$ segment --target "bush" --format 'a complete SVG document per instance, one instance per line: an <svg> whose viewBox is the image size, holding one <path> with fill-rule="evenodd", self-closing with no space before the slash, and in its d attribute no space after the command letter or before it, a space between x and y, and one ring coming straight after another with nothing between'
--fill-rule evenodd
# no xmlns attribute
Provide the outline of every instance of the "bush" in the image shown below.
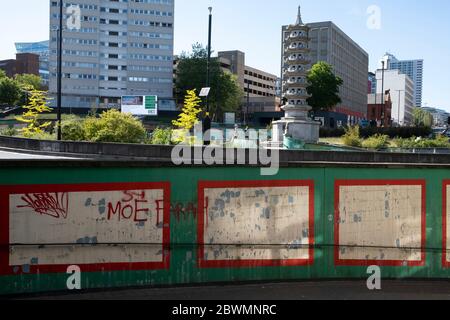
<svg viewBox="0 0 450 320"><path fill-rule="evenodd" d="M423 139L414 137L407 139L397 138L394 142L399 148L410 149L433 148L450 148L450 143L448 138L444 136L440 135L433 139Z"/></svg>
<svg viewBox="0 0 450 320"><path fill-rule="evenodd" d="M25 138L39 140L47 140L51 141L53 140L57 140L57 138L56 133L51 133L44 131L40 131L42 132L38 132L23 134L24 139Z"/></svg>
<svg viewBox="0 0 450 320"><path fill-rule="evenodd" d="M355 147L362 147L362 140L360 137L360 130L359 126L355 126L353 127L348 127L345 131L345 133L343 137L343 141L346 146Z"/></svg>
<svg viewBox="0 0 450 320"><path fill-rule="evenodd" d="M377 134L365 140L364 140L362 144L363 148L370 149L379 150L388 147L389 143L389 137L390 136Z"/></svg>
<svg viewBox="0 0 450 320"><path fill-rule="evenodd" d="M0 135L5 136L13 137L18 135L19 133L19 131L13 127L7 127L9 128L4 128L0 130Z"/></svg>
<svg viewBox="0 0 450 320"><path fill-rule="evenodd" d="M155 145L171 145L172 141L171 142L172 136L172 129L170 128L165 128L167 129L162 128L158 128L153 131L150 141L150 144Z"/></svg>
<svg viewBox="0 0 450 320"><path fill-rule="evenodd" d="M117 110L111 109L101 114L99 118L93 117L88 117L85 121L85 135L87 140L94 142L134 143L140 143L146 140L146 130L141 122L130 114L124 114Z"/></svg>
<svg viewBox="0 0 450 320"><path fill-rule="evenodd" d="M62 139L66 141L81 141L86 140L84 124L84 120L74 115L69 115L71 116L65 116L61 126L62 135Z"/></svg>
<svg viewBox="0 0 450 320"><path fill-rule="evenodd" d="M360 133L361 137L366 138L379 134L380 135L386 135L392 139L398 137L407 139L414 137L429 137L432 133L432 129L427 127L418 127L382 128L374 128L370 127L360 129ZM345 135L345 129L334 129L320 128L320 137L324 138L333 137L341 137Z"/></svg>

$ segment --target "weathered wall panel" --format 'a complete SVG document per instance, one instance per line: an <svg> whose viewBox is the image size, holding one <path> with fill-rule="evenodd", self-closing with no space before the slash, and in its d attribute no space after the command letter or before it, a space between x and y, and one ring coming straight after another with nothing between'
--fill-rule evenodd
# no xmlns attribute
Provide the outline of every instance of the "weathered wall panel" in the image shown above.
<svg viewBox="0 0 450 320"><path fill-rule="evenodd" d="M425 204L425 181L390 181L374 180L370 181L336 181L336 245L336 264L367 265L374 264L397 265L420 265L425 263L425 254L422 249L425 244L426 209Z"/></svg>
<svg viewBox="0 0 450 320"><path fill-rule="evenodd" d="M169 184L150 184L137 184L102 185L59 185L47 186L43 185L6 188L1 189L2 198L7 201L7 205L1 207L1 215L7 215L9 219L8 225L1 228L9 233L9 264L4 273L17 273L21 269L33 268L33 272L64 269L66 265L89 265L91 269L127 268L141 264L144 268L163 267L168 261L167 252L163 246L169 244L169 208L170 203L168 190Z"/></svg>
<svg viewBox="0 0 450 320"><path fill-rule="evenodd" d="M201 246L200 257L200 265L205 267L214 266L223 267L227 266L264 265L301 265L313 263L313 252L311 248L314 241L314 207L313 200L314 187L312 181L265 181L249 182L241 181L239 182L218 182L200 183L199 193L200 197L199 206L203 208L199 218L199 238Z"/></svg>

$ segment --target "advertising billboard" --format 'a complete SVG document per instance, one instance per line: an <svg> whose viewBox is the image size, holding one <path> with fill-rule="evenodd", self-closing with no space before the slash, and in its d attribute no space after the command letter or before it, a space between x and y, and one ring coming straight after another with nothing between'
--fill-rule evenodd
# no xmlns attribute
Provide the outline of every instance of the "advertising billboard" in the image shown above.
<svg viewBox="0 0 450 320"><path fill-rule="evenodd" d="M141 116L158 116L158 96L122 96L121 111L124 113L130 113L134 115Z"/></svg>

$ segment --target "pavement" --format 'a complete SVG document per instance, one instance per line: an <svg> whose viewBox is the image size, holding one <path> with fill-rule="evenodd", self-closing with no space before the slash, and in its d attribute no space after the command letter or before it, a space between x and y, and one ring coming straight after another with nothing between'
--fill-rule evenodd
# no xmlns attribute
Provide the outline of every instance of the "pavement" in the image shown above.
<svg viewBox="0 0 450 320"><path fill-rule="evenodd" d="M76 159L74 158L59 156L49 156L36 154L22 153L6 151L0 150L0 160L25 160L30 159L43 160L48 159L46 160L53 159Z"/></svg>
<svg viewBox="0 0 450 320"><path fill-rule="evenodd" d="M409 281L384 280L381 284L383 288L379 291L369 291L364 280L359 281L337 281L303 282L252 284L202 286L194 287L122 289L103 291L84 292L68 294L53 294L36 296L20 297L26 300L149 300L181 300L195 301L204 300L208 301L215 300L235 301L250 300L256 301L273 300L393 300L450 300L450 281Z"/></svg>

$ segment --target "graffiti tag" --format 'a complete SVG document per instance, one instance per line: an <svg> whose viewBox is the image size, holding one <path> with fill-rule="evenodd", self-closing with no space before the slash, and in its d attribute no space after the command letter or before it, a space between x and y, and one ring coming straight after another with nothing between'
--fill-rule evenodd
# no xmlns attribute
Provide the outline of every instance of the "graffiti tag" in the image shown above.
<svg viewBox="0 0 450 320"><path fill-rule="evenodd" d="M66 219L68 215L68 208L69 202L68 197L68 193L34 193L32 194L25 194L20 198L27 204L17 206L17 208L28 208L32 209L37 213L41 215L45 215L56 218L62 218Z"/></svg>

